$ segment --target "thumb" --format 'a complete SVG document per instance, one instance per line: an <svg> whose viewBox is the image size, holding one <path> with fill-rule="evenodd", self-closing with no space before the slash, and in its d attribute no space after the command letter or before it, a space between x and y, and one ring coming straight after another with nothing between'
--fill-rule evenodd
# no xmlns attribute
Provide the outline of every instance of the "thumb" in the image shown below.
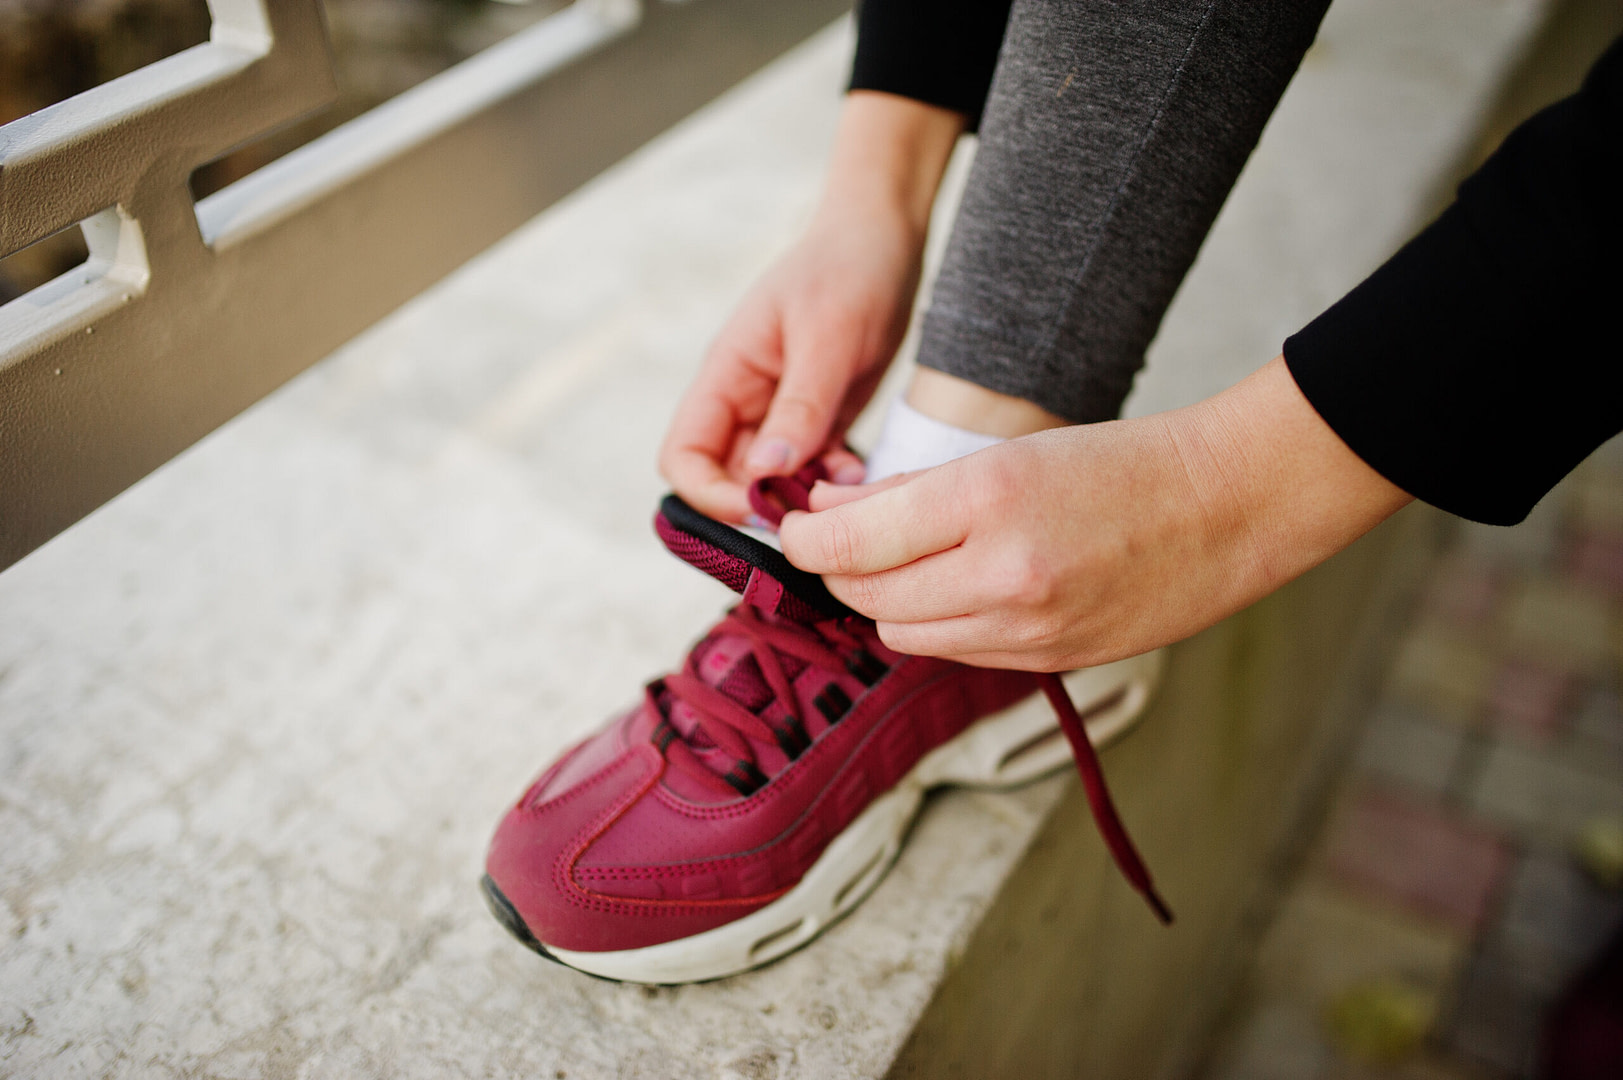
<svg viewBox="0 0 1623 1080"><path fill-rule="evenodd" d="M810 490L809 503L811 511L818 512L864 498L908 482L919 475L921 470L893 475L882 480L871 483L853 485L833 483L823 480L816 481Z"/></svg>
<svg viewBox="0 0 1623 1080"><path fill-rule="evenodd" d="M823 362L803 354L786 363L784 373L745 460L746 471L753 476L788 474L799 468L827 445L831 428L850 382L849 365Z"/></svg>

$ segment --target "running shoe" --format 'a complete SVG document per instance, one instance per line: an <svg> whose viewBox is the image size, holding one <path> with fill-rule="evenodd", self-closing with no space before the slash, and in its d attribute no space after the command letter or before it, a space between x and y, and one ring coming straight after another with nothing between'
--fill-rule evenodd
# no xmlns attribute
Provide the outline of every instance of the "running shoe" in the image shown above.
<svg viewBox="0 0 1623 1080"><path fill-rule="evenodd" d="M795 569L776 548L699 513L673 494L662 502L654 528L671 552L741 593L741 600L694 647L679 671L648 683L641 700L546 769L500 822L489 851L482 890L495 917L524 944L555 961L610 980L671 985L715 979L763 965L804 945L860 902L888 870L928 789L942 785L1013 786L1050 772L1075 756L1098 825L1122 872L1165 922L1171 919L1111 804L1092 744L1120 733L1142 711L1159 676L1160 653L1057 676L981 668L889 650L871 622L836 599L817 576ZM780 519L785 505L804 507L811 473L758 485L750 492L760 514Z"/></svg>

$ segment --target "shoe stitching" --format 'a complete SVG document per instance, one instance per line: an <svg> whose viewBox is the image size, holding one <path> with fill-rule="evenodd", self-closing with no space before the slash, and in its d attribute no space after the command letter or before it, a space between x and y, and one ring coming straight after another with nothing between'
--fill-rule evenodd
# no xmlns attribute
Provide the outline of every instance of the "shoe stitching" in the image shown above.
<svg viewBox="0 0 1623 1080"><path fill-rule="evenodd" d="M630 915L653 914L697 914L724 908L733 908L758 902L767 902L787 891L789 886L775 894L759 894L755 897L672 901L614 897L591 891L575 879L580 857L663 775L666 762L650 744L632 747L612 764L613 769L638 759L654 766L638 785L599 813L578 831L574 840L554 861L554 884L560 895L576 906L595 911ZM592 781L598 780L606 769L593 776Z"/></svg>
<svg viewBox="0 0 1623 1080"><path fill-rule="evenodd" d="M844 780L855 773L841 765L814 797L805 810L793 823L766 843L748 851L706 860L695 860L683 863L647 866L622 865L578 868L575 872L583 877L589 875L602 880L658 880L687 877L695 874L743 868L771 859L799 838L808 821L825 822L816 812L834 798ZM938 689L949 671L943 671L942 675L916 687L893 705L886 720L905 720L899 715L922 695ZM867 803L829 830L829 842L861 814L865 807L896 788L906 776L905 771L879 790ZM859 759L868 746L889 730L889 725L882 723L874 726L852 746L846 763ZM678 903L686 901L649 900L644 903Z"/></svg>
<svg viewBox="0 0 1623 1080"><path fill-rule="evenodd" d="M544 811L564 805L587 794L592 787L600 783L609 775L621 767L629 757L634 756L641 747L635 746L627 747L594 773L572 785L563 793L539 803L530 804L530 794L542 788L556 776L566 762L585 750L587 744L593 740L589 738L576 746L527 789L519 805L521 812L532 815L538 815Z"/></svg>

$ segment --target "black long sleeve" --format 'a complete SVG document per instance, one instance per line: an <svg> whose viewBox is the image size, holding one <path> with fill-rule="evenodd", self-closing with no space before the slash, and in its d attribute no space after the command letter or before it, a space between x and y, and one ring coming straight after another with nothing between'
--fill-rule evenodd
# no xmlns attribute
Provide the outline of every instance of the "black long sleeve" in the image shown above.
<svg viewBox="0 0 1623 1080"><path fill-rule="evenodd" d="M1365 462L1412 495L1466 518L1497 524L1519 522L1555 483L1623 424L1623 45L1620 38L1592 69L1580 93L1543 111L1515 130L1483 167L1462 184L1454 204L1363 283L1285 343L1285 358L1299 386L1321 416Z"/></svg>
<svg viewBox="0 0 1623 1080"><path fill-rule="evenodd" d="M994 72L1012 0L863 0L857 15L858 38L850 89L884 91L956 111L968 116L970 130L977 128Z"/></svg>

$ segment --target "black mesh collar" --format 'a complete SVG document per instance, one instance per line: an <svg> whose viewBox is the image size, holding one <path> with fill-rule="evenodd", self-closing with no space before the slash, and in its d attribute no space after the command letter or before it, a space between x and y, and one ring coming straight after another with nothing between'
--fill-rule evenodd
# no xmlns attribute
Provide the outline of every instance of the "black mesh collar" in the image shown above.
<svg viewBox="0 0 1623 1080"><path fill-rule="evenodd" d="M673 526L767 573L803 602L829 618L857 617L858 613L833 596L827 589L820 577L795 568L779 551L697 511L675 494L668 494L661 502L661 513Z"/></svg>

